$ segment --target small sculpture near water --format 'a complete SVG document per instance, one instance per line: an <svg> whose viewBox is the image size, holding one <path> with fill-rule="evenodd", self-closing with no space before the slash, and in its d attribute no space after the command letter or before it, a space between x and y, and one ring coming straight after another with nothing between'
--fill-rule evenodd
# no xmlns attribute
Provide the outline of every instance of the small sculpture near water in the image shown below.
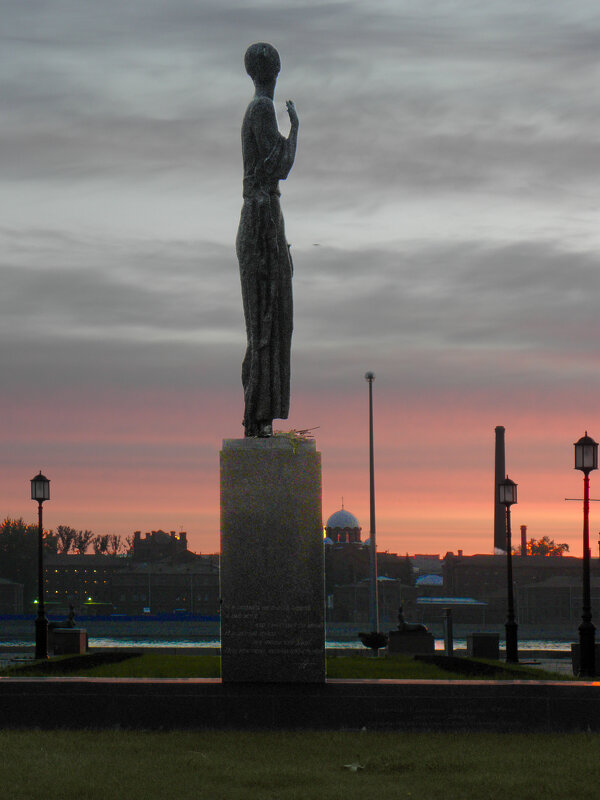
<svg viewBox="0 0 600 800"><path fill-rule="evenodd" d="M429 632L426 626L420 623L409 623L405 621L403 611L403 607L401 604L398 611L398 624L397 629L401 632Z"/></svg>
<svg viewBox="0 0 600 800"><path fill-rule="evenodd" d="M388 640L388 652L392 654L396 653L415 654L432 654L435 650L435 640L433 634L429 632L426 626L420 623L410 623L405 621L402 604L398 610L398 622L397 629L389 631Z"/></svg>

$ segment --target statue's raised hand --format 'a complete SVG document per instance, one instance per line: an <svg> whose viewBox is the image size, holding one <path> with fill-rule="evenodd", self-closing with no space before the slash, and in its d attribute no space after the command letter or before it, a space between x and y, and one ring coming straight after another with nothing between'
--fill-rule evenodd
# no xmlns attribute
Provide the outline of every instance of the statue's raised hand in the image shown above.
<svg viewBox="0 0 600 800"><path fill-rule="evenodd" d="M298 128L299 124L298 116L297 115L294 102L290 100L286 100L286 106L290 120L291 126L294 128Z"/></svg>

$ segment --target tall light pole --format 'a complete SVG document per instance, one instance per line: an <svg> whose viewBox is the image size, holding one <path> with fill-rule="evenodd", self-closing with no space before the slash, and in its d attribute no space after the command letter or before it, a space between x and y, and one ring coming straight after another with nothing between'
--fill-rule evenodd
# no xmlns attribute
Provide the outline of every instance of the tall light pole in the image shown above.
<svg viewBox="0 0 600 800"><path fill-rule="evenodd" d="M598 444L586 432L584 436L579 439L574 445L575 451L575 469L582 471L584 475L583 524L583 598L582 621L579 627L580 661L580 675L587 677L595 677L595 627L592 622L590 580L589 516L589 473L598 468Z"/></svg>
<svg viewBox="0 0 600 800"><path fill-rule="evenodd" d="M375 517L374 460L373 427L373 410L372 385L376 375L372 372L366 372L365 378L369 385L369 436L370 480L370 538L369 542L370 556L370 613L371 629L374 633L379 631L378 592L377 575L376 525Z"/></svg>
<svg viewBox="0 0 600 800"><path fill-rule="evenodd" d="M49 500L50 495L49 488L50 481L41 472L31 479L31 497L38 502L38 592L37 617L35 623L35 659L48 659L48 621L45 614L43 562L43 534L42 505L44 501Z"/></svg>
<svg viewBox="0 0 600 800"><path fill-rule="evenodd" d="M517 485L508 476L498 484L498 497L499 503L505 506L506 526L507 576L507 617L505 625L506 639L506 661L510 663L518 663L518 647L517 634L518 626L515 620L512 563L511 525L510 512L510 506L517 503Z"/></svg>

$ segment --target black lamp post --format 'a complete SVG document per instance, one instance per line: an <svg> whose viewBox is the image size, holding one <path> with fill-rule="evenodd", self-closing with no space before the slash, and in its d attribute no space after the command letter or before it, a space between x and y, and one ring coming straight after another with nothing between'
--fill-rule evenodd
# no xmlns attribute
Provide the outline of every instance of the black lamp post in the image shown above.
<svg viewBox="0 0 600 800"><path fill-rule="evenodd" d="M48 659L48 621L45 615L43 566L43 536L42 505L44 501L49 499L50 495L49 488L50 481L40 472L31 481L31 497L38 502L38 600L37 617L35 623L35 659Z"/></svg>
<svg viewBox="0 0 600 800"><path fill-rule="evenodd" d="M369 452L370 474L370 538L369 542L370 550L370 608L371 628L373 632L379 632L378 588L377 575L376 525L375 518L374 460L373 427L373 408L372 385L376 375L372 372L366 372L365 379L369 385Z"/></svg>
<svg viewBox="0 0 600 800"><path fill-rule="evenodd" d="M583 524L583 598L582 621L579 627L580 661L580 675L592 678L595 674L595 628L592 622L590 580L589 518L589 473L598 468L598 443L588 436L586 430L585 436L580 438L574 445L575 451L575 469L582 471L584 475Z"/></svg>
<svg viewBox="0 0 600 800"><path fill-rule="evenodd" d="M514 608L511 532L510 506L517 503L517 485L506 476L506 479L498 484L498 501L505 506L506 514L506 540L507 562L507 617L505 625L506 637L506 661L510 663L518 663L517 623L515 619Z"/></svg>

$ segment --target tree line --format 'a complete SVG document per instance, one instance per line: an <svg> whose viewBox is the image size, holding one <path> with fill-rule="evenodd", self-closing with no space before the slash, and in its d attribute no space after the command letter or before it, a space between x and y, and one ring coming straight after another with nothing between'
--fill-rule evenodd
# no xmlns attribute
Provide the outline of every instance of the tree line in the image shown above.
<svg viewBox="0 0 600 800"><path fill-rule="evenodd" d="M130 551L132 543L132 537L124 537L113 534L105 534L99 535L90 530L77 530L69 526L59 525L55 531L48 531L50 536L55 537L56 547L56 553L63 554L69 553L83 555L91 548L96 555L114 555L125 554Z"/></svg>
<svg viewBox="0 0 600 800"><path fill-rule="evenodd" d="M566 543L558 543L546 536L537 540L533 538L526 542L526 555L537 555L553 557L560 557L569 551L569 545ZM521 555L521 547L519 546L513 551Z"/></svg>

